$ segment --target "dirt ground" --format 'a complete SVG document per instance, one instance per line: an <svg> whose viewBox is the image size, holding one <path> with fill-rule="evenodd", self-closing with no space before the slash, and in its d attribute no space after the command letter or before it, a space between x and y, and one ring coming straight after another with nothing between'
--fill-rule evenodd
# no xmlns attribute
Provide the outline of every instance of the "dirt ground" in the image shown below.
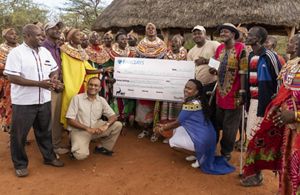
<svg viewBox="0 0 300 195"><path fill-rule="evenodd" d="M18 178L14 175L14 171L11 160L9 148L7 147L8 135L2 132L0 134L0 165L1 169L0 176L0 194L23 194L37 195L46 194L99 194L110 195L119 194L123 195L138 194L167 194L220 195L272 195L276 194L278 179L269 171L264 171L264 183L261 187L248 188L240 187L238 178L239 167L239 152L234 152L231 162L237 168L236 172L228 175L220 176L208 175L203 173L197 169L192 168L185 160L185 154L172 150L169 146L160 142L152 143L147 139L137 139L138 130L130 129L125 136L120 136L115 148L113 157L107 157L100 154L91 154L88 159L81 161L71 160L68 155L61 155L61 159L65 162L65 167L59 168L44 165L31 131L29 138L33 142L27 148L27 153L29 157L29 176L24 178ZM91 152L95 145L91 144Z"/></svg>

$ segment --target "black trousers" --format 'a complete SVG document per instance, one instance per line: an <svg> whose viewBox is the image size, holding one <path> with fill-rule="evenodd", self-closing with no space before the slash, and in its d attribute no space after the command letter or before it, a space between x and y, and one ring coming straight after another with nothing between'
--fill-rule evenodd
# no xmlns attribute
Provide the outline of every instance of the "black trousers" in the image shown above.
<svg viewBox="0 0 300 195"><path fill-rule="evenodd" d="M27 136L31 127L33 127L36 141L44 159L44 161L51 161L56 158L53 150L51 130L51 102L47 102L47 103L35 105L12 105L12 125L10 138L11 140L10 144L11 148L11 154L13 163L15 169L27 168L28 164L28 158L25 149L25 144Z"/></svg>
<svg viewBox="0 0 300 195"><path fill-rule="evenodd" d="M223 109L217 106L217 109L216 114L217 118L218 132L220 131L218 130L223 130L222 138L220 144L221 142L221 154L223 155L230 154L233 150L236 137L242 115L242 107L235 109Z"/></svg>
<svg viewBox="0 0 300 195"><path fill-rule="evenodd" d="M210 106L209 105L210 112L211 116L210 114L210 119L215 129L216 130L217 130L217 126L216 111L216 95L214 95ZM206 96L207 101L209 101L209 100L211 96L212 95L207 95L208 90L209 91L213 91L214 87L216 83L217 82L214 82L203 86L203 90Z"/></svg>

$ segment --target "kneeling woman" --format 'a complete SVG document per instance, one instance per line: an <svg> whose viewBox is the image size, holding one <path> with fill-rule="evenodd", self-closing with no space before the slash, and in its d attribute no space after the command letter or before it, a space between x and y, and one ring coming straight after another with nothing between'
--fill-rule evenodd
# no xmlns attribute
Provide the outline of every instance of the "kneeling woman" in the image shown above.
<svg viewBox="0 0 300 195"><path fill-rule="evenodd" d="M165 124L159 124L155 127L154 132L161 133L166 130L170 129L174 129L173 136L170 140L169 143L172 148L180 148L195 152L196 158L196 162L191 166L195 167L199 167L204 172L210 174L227 174L232 172L236 169L230 165L223 157L219 156L215 156L215 152L216 146L215 142L216 138L216 134L211 122L210 123L209 116L208 105L203 92L203 87L200 81L194 79L190 79L185 86L184 90L184 94L185 100L181 111L176 121Z"/></svg>

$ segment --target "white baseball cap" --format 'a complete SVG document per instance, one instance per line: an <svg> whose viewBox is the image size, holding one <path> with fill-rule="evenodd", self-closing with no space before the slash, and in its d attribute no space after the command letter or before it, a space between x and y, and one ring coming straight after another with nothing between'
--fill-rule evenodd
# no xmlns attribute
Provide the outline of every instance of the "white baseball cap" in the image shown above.
<svg viewBox="0 0 300 195"><path fill-rule="evenodd" d="M44 29L46 32L47 30L52 28L56 26L57 26L61 29L63 26L63 22L59 21L55 22L47 22L49 23L45 24Z"/></svg>
<svg viewBox="0 0 300 195"><path fill-rule="evenodd" d="M197 30L201 31L206 32L206 29L202 26L199 25L195 26L192 30L193 33L196 29Z"/></svg>

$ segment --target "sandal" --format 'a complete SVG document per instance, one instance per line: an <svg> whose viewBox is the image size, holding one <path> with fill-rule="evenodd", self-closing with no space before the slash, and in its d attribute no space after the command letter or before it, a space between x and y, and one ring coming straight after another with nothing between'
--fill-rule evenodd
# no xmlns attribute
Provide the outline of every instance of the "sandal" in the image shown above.
<svg viewBox="0 0 300 195"><path fill-rule="evenodd" d="M245 187L261 186L259 185L261 185L263 181L263 177L261 173L258 173L258 174L244 178L240 180L240 184Z"/></svg>
<svg viewBox="0 0 300 195"><path fill-rule="evenodd" d="M241 140L239 140L235 142L234 145L234 149L238 150L239 147L240 149L241 144Z"/></svg>
<svg viewBox="0 0 300 195"><path fill-rule="evenodd" d="M149 132L146 130L144 130L140 133L139 133L137 137L140 139L141 139L149 135Z"/></svg>
<svg viewBox="0 0 300 195"><path fill-rule="evenodd" d="M238 152L241 152L242 149L242 152L246 152L247 148L246 144L242 144L244 145L239 145L235 146L235 150Z"/></svg>
<svg viewBox="0 0 300 195"><path fill-rule="evenodd" d="M16 169L15 172L16 176L19 177L26 177L29 173L27 168L22 168L24 169Z"/></svg>
<svg viewBox="0 0 300 195"><path fill-rule="evenodd" d="M158 135L155 133L153 133L150 139L151 142L156 142L158 139Z"/></svg>

